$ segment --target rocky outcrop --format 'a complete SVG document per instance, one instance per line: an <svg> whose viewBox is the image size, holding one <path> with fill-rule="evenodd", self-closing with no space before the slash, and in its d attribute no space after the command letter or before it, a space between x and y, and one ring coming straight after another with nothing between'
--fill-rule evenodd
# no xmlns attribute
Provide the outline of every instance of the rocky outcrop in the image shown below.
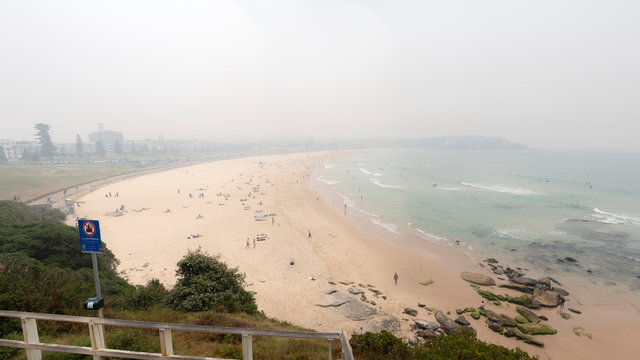
<svg viewBox="0 0 640 360"><path fill-rule="evenodd" d="M507 288L530 294L533 293L534 287L532 287L525 285L518 284L514 284L506 283L508 284L503 284L497 285L502 288Z"/></svg>
<svg viewBox="0 0 640 360"><path fill-rule="evenodd" d="M408 308L408 307L404 309L403 312L404 313L411 316L417 316L417 310L410 308Z"/></svg>
<svg viewBox="0 0 640 360"><path fill-rule="evenodd" d="M504 330L504 328L499 324L495 322L491 321L489 321L488 324L489 329L490 329L495 332L502 333Z"/></svg>
<svg viewBox="0 0 640 360"><path fill-rule="evenodd" d="M465 272L460 273L461 278L466 281L480 285L487 286L492 286L496 284L494 280L490 277L486 275L477 273Z"/></svg>
<svg viewBox="0 0 640 360"><path fill-rule="evenodd" d="M579 310L572 308L568 308L568 310L572 312L578 314L580 314L583 313Z"/></svg>
<svg viewBox="0 0 640 360"><path fill-rule="evenodd" d="M522 333L521 331L515 330L514 329L513 334L515 336L524 342L530 344L542 347L544 346L544 343L538 339L530 335Z"/></svg>
<svg viewBox="0 0 640 360"><path fill-rule="evenodd" d="M516 277L509 279L514 283L532 287L535 287L537 283L537 280L525 277Z"/></svg>
<svg viewBox="0 0 640 360"><path fill-rule="evenodd" d="M526 334L533 335L553 335L557 333L557 331L549 326L545 324L537 324L530 323L526 324L518 324L517 326L519 330Z"/></svg>
<svg viewBox="0 0 640 360"><path fill-rule="evenodd" d="M515 327L516 323L515 319L507 315L503 314L499 314L489 310L487 312L487 320L491 322L495 322L501 325L502 326L511 327Z"/></svg>
<svg viewBox="0 0 640 360"><path fill-rule="evenodd" d="M447 335L451 335L454 332L458 330L458 325L451 319L444 314L439 310L437 310L434 314L437 321L440 325L440 327Z"/></svg>
<svg viewBox="0 0 640 360"><path fill-rule="evenodd" d="M456 323L461 326L469 326L470 324L468 320L463 316L462 315L455 319L455 321Z"/></svg>
<svg viewBox="0 0 640 360"><path fill-rule="evenodd" d="M353 287L352 287L348 289L348 292L354 295L357 295L364 294L364 291L360 289Z"/></svg>
<svg viewBox="0 0 640 360"><path fill-rule="evenodd" d="M533 301L541 306L550 307L556 307L557 305L558 292L554 291L540 290L536 288L533 293Z"/></svg>
<svg viewBox="0 0 640 360"><path fill-rule="evenodd" d="M521 306L517 306L516 309L522 316L526 318L529 322L534 323L539 323L541 320L534 312L526 308Z"/></svg>
<svg viewBox="0 0 640 360"><path fill-rule="evenodd" d="M414 323L417 328L423 330L427 330L434 331L439 328L439 325L435 323L431 322L421 319L414 319Z"/></svg>

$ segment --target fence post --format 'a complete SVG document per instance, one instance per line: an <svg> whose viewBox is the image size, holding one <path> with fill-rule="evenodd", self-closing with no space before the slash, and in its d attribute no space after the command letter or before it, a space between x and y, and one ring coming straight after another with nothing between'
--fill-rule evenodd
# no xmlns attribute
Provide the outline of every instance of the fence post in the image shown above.
<svg viewBox="0 0 640 360"><path fill-rule="evenodd" d="M243 360L253 360L252 351L252 335L246 334L242 334L242 342Z"/></svg>
<svg viewBox="0 0 640 360"><path fill-rule="evenodd" d="M25 343L30 344L39 344L39 339L36 320L27 318L21 318L22 329ZM42 360L41 350L27 348L26 350L27 360Z"/></svg>
<svg viewBox="0 0 640 360"><path fill-rule="evenodd" d="M332 360L332 341L330 338L328 341L328 359L331 360Z"/></svg>
<svg viewBox="0 0 640 360"><path fill-rule="evenodd" d="M93 351L94 350L104 349L106 347L105 343L105 339L104 328L102 324L91 321L88 325L89 326L90 338ZM93 355L93 360L99 360L102 358L98 355Z"/></svg>
<svg viewBox="0 0 640 360"><path fill-rule="evenodd" d="M159 330L160 338L161 350L162 356L169 356L173 355L173 349L172 342L171 329L161 329Z"/></svg>

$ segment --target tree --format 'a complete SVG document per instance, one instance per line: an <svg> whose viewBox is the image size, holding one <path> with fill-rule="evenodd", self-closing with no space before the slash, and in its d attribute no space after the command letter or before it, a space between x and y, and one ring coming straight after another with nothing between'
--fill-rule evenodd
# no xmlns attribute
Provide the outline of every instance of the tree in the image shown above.
<svg viewBox="0 0 640 360"><path fill-rule="evenodd" d="M49 134L50 126L43 123L39 123L34 126L38 133L35 134L38 138L39 143L41 147L40 150L40 155L52 159L55 153L55 148L52 142Z"/></svg>
<svg viewBox="0 0 640 360"><path fill-rule="evenodd" d="M175 309L187 311L204 311L212 309L227 312L244 312L252 315L258 311L253 294L243 288L245 284L245 275L240 273L238 268L231 268L220 260L220 255L211 256L199 249L194 251L189 251L178 263L178 269L176 273L179 278L168 299L168 304Z"/></svg>
<svg viewBox="0 0 640 360"><path fill-rule="evenodd" d="M101 141L97 141L96 144L96 154L99 156L105 156L106 154L106 149L104 143Z"/></svg>
<svg viewBox="0 0 640 360"><path fill-rule="evenodd" d="M78 155L80 155L83 153L84 145L82 141L81 137L78 133L76 136L76 150Z"/></svg>

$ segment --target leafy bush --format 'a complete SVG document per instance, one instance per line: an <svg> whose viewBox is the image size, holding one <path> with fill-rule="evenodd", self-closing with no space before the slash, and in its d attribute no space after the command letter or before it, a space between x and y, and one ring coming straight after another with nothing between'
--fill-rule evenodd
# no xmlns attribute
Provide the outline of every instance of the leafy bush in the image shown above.
<svg viewBox="0 0 640 360"><path fill-rule="evenodd" d="M253 294L243 288L245 284L245 275L240 273L237 268L230 268L220 260L220 255L211 256L199 249L194 251L190 251L178 263L178 269L176 273L179 278L175 286L170 293L168 303L172 308L187 311L199 311L214 310L228 312L244 312L250 314L257 313L257 306Z"/></svg>
<svg viewBox="0 0 640 360"><path fill-rule="evenodd" d="M139 285L128 289L121 294L117 296L111 301L113 306L125 310L130 310L134 311L139 310L146 310L153 306L160 304L164 304L166 302L169 292L158 279L151 279L145 287Z"/></svg>
<svg viewBox="0 0 640 360"><path fill-rule="evenodd" d="M373 360L392 359L402 360L406 359L427 360L492 360L496 359L513 360L522 360L537 359L531 357L525 352L519 349L513 350L497 345L487 343L477 339L473 332L466 331L456 332L449 336L438 336L427 339L425 343L415 347L411 347L392 334L384 330L379 333L368 333L352 336L350 343L353 349L354 356Z"/></svg>
<svg viewBox="0 0 640 360"><path fill-rule="evenodd" d="M383 330L379 333L374 333L368 332L364 334L352 336L349 342L352 346L354 357L359 358L364 358L372 360L396 359L400 360L407 359L413 359L414 351L410 346L386 330Z"/></svg>

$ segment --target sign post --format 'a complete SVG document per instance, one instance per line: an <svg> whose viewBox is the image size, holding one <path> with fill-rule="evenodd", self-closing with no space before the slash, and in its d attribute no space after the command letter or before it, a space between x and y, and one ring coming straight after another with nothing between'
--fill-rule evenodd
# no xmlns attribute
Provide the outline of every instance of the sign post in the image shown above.
<svg viewBox="0 0 640 360"><path fill-rule="evenodd" d="M91 253L96 294L96 298L90 298L85 301L84 307L88 310L98 310L99 317L103 318L103 312L102 308L104 303L101 293L98 270L97 253L102 253L102 246L100 234L99 222L96 220L78 220L78 226L80 238L81 250L82 253Z"/></svg>

